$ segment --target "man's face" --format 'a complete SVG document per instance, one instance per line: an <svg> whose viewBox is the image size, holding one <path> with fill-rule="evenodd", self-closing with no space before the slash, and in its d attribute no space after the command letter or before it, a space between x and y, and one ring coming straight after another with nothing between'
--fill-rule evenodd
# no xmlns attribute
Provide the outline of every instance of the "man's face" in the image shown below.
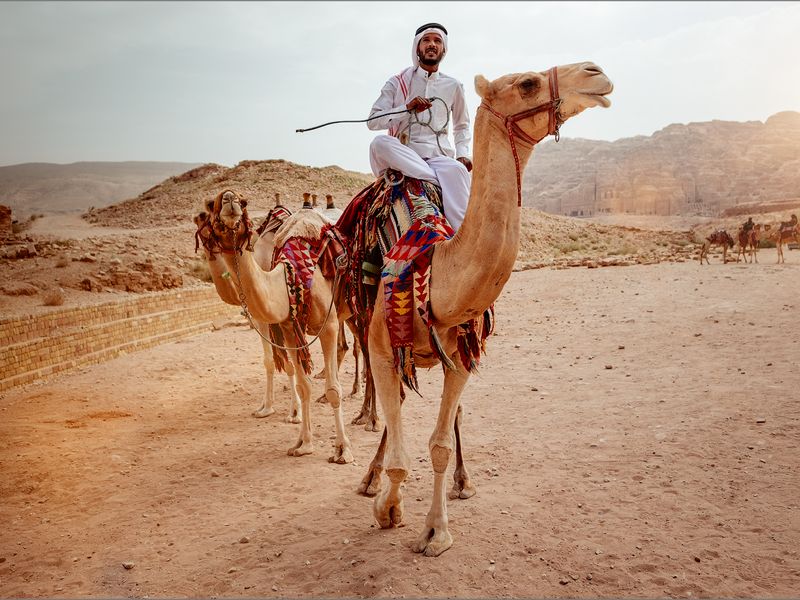
<svg viewBox="0 0 800 600"><path fill-rule="evenodd" d="M442 60L444 52L444 44L441 34L434 32L427 32L420 40L418 45L417 52L420 61L423 65L430 66L436 65Z"/></svg>

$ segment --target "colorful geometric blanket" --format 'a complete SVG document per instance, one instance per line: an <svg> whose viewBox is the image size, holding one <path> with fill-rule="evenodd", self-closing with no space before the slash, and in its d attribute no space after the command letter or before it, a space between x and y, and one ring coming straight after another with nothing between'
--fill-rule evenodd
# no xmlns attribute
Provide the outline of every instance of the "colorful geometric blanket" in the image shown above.
<svg viewBox="0 0 800 600"><path fill-rule="evenodd" d="M337 229L350 240L351 266L348 279L348 297L360 331L366 336L374 305L377 279L373 278L378 272L383 283L387 325L394 354L394 364L406 386L419 393L413 354L413 322L415 309L427 328L431 347L446 367L454 369L454 365L443 349L433 326L429 293L431 261L435 244L452 237L453 230L442 214L439 188L427 182L406 177L401 184L391 185L380 179L363 190L351 203L337 224ZM485 339L493 329L493 309L484 314L482 328L473 320L458 327L458 349L462 364L473 373L479 364L481 350L485 351Z"/></svg>
<svg viewBox="0 0 800 600"><path fill-rule="evenodd" d="M288 239L283 246L274 250L273 259L273 269L279 262L285 265L285 275L290 305L290 318L292 322L295 339L294 347L298 348L298 359L306 374L312 374L313 364L305 337L311 310L311 289L314 273L318 264L325 278L333 277L336 267L335 262L345 251L336 231L331 225L324 225L320 239L314 239L296 236Z"/></svg>

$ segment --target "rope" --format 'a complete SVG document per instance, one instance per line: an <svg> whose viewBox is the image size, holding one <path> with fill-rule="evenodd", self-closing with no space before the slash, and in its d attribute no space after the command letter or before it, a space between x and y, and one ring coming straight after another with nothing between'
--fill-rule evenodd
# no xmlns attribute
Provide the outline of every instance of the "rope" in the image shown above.
<svg viewBox="0 0 800 600"><path fill-rule="evenodd" d="M239 270L238 253L234 252L234 262L240 291L239 298L242 308L242 313L248 320L252 328L255 329L261 338L275 348L286 350L299 350L310 347L319 337L325 324L330 316L335 299L341 273L344 268L344 261L339 265L341 257L337 258L337 266L332 289L332 295L330 304L324 320L320 326L318 334L308 343L297 347L281 346L262 334L258 327L253 320L248 309L245 295L242 288Z"/></svg>

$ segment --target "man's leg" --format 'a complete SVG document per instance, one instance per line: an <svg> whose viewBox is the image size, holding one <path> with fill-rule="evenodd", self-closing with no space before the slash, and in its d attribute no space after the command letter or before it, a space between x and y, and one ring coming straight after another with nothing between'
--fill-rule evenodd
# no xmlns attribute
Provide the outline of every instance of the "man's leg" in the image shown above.
<svg viewBox="0 0 800 600"><path fill-rule="evenodd" d="M389 168L399 171L409 177L432 182L438 184L435 172L429 166L415 151L405 146L395 137L387 135L377 135L370 145L370 161L373 173L377 177L381 177L385 170Z"/></svg>
<svg viewBox="0 0 800 600"><path fill-rule="evenodd" d="M434 157L427 160L428 166L434 171L442 189L442 199L446 218L452 227L457 231L464 219L469 199L471 183L471 175L463 164L449 157Z"/></svg>

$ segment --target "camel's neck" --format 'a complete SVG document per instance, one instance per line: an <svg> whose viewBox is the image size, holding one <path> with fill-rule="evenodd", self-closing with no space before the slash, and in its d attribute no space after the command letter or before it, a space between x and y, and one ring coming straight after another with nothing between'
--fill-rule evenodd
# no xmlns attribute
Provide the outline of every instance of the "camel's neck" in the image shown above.
<svg viewBox="0 0 800 600"><path fill-rule="evenodd" d="M233 305L239 305L238 292L231 277L227 275L228 271L228 267L218 254L214 260L208 260L208 252L206 253L207 262L211 276L217 292L220 297L225 303Z"/></svg>
<svg viewBox="0 0 800 600"><path fill-rule="evenodd" d="M470 199L464 220L457 234L450 240L437 245L434 253L431 277L431 295L432 309L437 323L446 326L456 325L479 315L495 301L512 271L518 253L520 220L515 162L506 130L495 116L484 109L479 109L476 116L473 169ZM516 146L520 169L520 176L532 152L531 146L520 144L517 139Z"/></svg>
<svg viewBox="0 0 800 600"><path fill-rule="evenodd" d="M270 271L265 271L259 267L255 260L253 252L245 251L240 255L225 254L221 255L234 283L244 294L245 302L248 310L254 320L269 323L281 323L289 317L289 301L286 289L284 267L280 264Z"/></svg>

